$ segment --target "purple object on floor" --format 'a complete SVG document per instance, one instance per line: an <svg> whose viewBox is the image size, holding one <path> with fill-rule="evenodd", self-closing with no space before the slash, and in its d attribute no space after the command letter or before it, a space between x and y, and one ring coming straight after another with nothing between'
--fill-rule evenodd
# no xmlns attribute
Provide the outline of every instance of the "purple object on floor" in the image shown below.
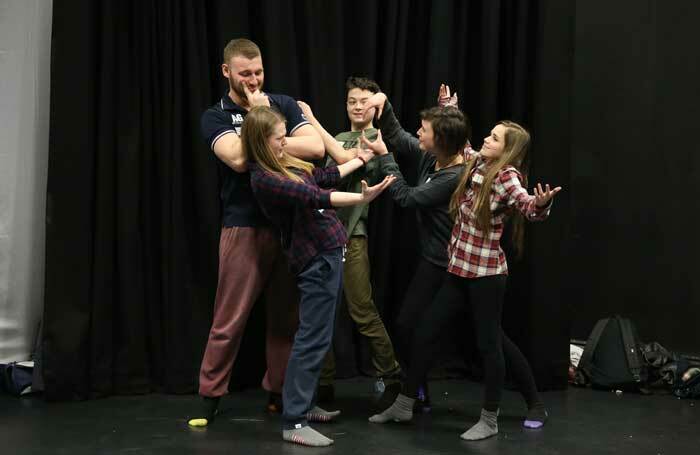
<svg viewBox="0 0 700 455"><path fill-rule="evenodd" d="M429 402L426 404L427 398L426 390L422 384L418 389L417 395L417 400L419 404L418 409L423 413L430 413L432 409Z"/></svg>
<svg viewBox="0 0 700 455"><path fill-rule="evenodd" d="M543 422L534 420L525 420L523 424L524 427L532 429L536 429L541 428L544 424Z"/></svg>
<svg viewBox="0 0 700 455"><path fill-rule="evenodd" d="M548 417L548 413L541 404L530 409L523 423L523 427L531 429L539 429L544 425Z"/></svg>

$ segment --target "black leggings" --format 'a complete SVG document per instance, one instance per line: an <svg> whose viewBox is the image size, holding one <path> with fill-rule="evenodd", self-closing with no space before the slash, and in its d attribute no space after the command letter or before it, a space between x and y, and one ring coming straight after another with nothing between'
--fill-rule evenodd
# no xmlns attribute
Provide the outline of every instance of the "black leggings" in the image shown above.
<svg viewBox="0 0 700 455"><path fill-rule="evenodd" d="M484 378L485 388L483 408L489 411L496 411L499 406L504 382L506 362L518 387L530 408L540 401L531 368L520 350L504 333L501 326L502 310L506 284L506 274L473 279L466 279L448 273L435 298L436 302L424 316L416 330L412 349L410 366L404 392L408 396L416 398L418 386L425 378L439 352L441 340L445 330L464 309L465 303L468 298L474 322L474 327L478 349L484 362Z"/></svg>
<svg viewBox="0 0 700 455"><path fill-rule="evenodd" d="M396 336L392 338L400 361L405 370L409 370L412 357L412 351L416 330L420 323L431 310L431 306L435 301L435 297L447 275L446 268L435 265L421 257L405 295L398 315L395 321ZM420 381L424 382L425 378Z"/></svg>

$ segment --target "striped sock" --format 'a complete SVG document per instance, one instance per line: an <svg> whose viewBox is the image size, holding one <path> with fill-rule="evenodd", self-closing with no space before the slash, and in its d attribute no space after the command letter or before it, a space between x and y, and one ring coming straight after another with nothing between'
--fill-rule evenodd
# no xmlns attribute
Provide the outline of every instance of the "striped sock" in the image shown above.
<svg viewBox="0 0 700 455"><path fill-rule="evenodd" d="M287 430L283 430L283 439L286 441L305 446L320 447L333 445L334 441L326 437L309 426L304 426L304 427Z"/></svg>
<svg viewBox="0 0 700 455"><path fill-rule="evenodd" d="M317 406L316 406L309 411L306 416L307 420L311 422L329 422L342 413L338 410L334 411L327 411Z"/></svg>

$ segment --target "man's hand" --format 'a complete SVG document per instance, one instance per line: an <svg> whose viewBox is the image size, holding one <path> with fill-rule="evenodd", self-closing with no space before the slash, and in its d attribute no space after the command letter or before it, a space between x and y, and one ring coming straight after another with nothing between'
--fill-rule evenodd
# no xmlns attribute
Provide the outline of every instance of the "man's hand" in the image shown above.
<svg viewBox="0 0 700 455"><path fill-rule="evenodd" d="M381 130L378 130L377 137L375 141L371 142L364 136L364 130L360 137L360 141L362 146L375 154L379 155L383 155L388 154L388 150L382 138Z"/></svg>
<svg viewBox="0 0 700 455"><path fill-rule="evenodd" d="M302 101L297 101L297 103L306 119L311 122L311 121L315 118L313 113L312 110L308 104Z"/></svg>
<svg viewBox="0 0 700 455"><path fill-rule="evenodd" d="M384 93L378 92L373 95L365 102L363 114L364 115L372 108L376 108L376 117L381 118L387 97Z"/></svg>
<svg viewBox="0 0 700 455"><path fill-rule="evenodd" d="M376 185L369 187L366 181L362 179L362 198L363 202L369 203L373 200L378 196L389 186L396 180L396 177L392 175L387 175L383 181Z"/></svg>
<svg viewBox="0 0 700 455"><path fill-rule="evenodd" d="M450 90L449 85L441 84L439 90L437 101L438 106L443 107L450 106L454 107L458 107L458 97L456 92L452 95L450 95Z"/></svg>
<svg viewBox="0 0 700 455"><path fill-rule="evenodd" d="M246 95L249 107L252 108L258 106L263 106L270 107L270 102L268 96L259 90L259 89L254 92L250 92L250 91L244 83L243 88Z"/></svg>

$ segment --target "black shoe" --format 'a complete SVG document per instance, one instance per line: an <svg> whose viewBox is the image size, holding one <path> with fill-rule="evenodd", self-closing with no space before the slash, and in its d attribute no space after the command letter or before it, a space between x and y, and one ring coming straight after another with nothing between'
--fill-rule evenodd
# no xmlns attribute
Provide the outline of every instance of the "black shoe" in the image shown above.
<svg viewBox="0 0 700 455"><path fill-rule="evenodd" d="M334 384L328 384L326 385L319 385L317 389L317 404L331 404L334 400L335 396L334 391Z"/></svg>
<svg viewBox="0 0 700 455"><path fill-rule="evenodd" d="M201 401L199 412L188 421L189 425L195 427L206 426L213 422L218 412L218 408L220 397L205 397L203 396Z"/></svg>
<svg viewBox="0 0 700 455"><path fill-rule="evenodd" d="M280 393L270 392L269 391L268 402L266 406L266 411L270 414L281 414L283 410L283 405L282 396Z"/></svg>

